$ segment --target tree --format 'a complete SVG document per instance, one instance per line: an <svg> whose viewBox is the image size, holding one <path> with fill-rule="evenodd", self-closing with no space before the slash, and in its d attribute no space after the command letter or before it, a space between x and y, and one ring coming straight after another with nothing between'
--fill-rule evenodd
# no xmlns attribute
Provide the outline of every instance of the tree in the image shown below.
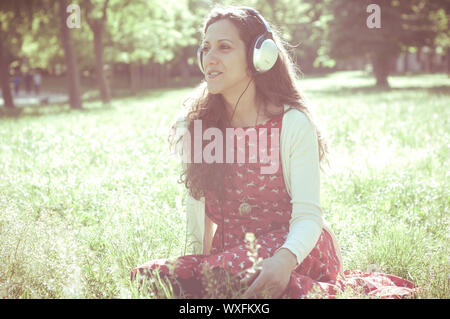
<svg viewBox="0 0 450 319"><path fill-rule="evenodd" d="M72 40L71 38L70 29L67 25L67 20L68 16L67 12L68 0L59 0L59 14L60 22L61 40L64 51L66 63L67 70L67 74L69 97L69 103L71 108L76 109L82 109L81 93L80 88L80 82L75 50L73 48Z"/></svg>
<svg viewBox="0 0 450 319"><path fill-rule="evenodd" d="M26 29L30 26L32 13L31 9L33 2L31 1L27 3L25 0L21 0L13 1L9 0L0 2L0 82L5 107L10 108L14 108L15 106L10 87L10 63L18 57L23 41L23 35Z"/></svg>
<svg viewBox="0 0 450 319"><path fill-rule="evenodd" d="M4 102L5 107L9 108L13 108L15 107L11 92L10 86L9 73L9 62L10 64L9 52L7 51L7 47L3 44L6 43L6 33L3 29L3 24L0 20L0 79L1 85L2 95Z"/></svg>
<svg viewBox="0 0 450 319"><path fill-rule="evenodd" d="M136 92L141 86L141 72L144 65L151 64L153 69L162 69L161 65L175 59L176 55L181 53L183 48L195 42L193 38L195 31L192 15L187 7L187 1L181 1L169 0L164 3L156 0L136 0L119 10L111 10L108 16L108 27L111 44L105 50L105 54L109 61L129 64L131 89Z"/></svg>
<svg viewBox="0 0 450 319"><path fill-rule="evenodd" d="M329 53L331 57L340 60L354 59L356 57L368 57L371 62L377 86L384 87L389 86L388 76L395 60L401 51L408 47L415 46L430 45L434 40L437 33L433 29L430 14L435 9L434 5L430 7L429 2L422 0L401 1L395 0L384 1L364 0L356 2L350 0L332 1L328 7L334 19L330 21L328 28ZM367 10L371 4L376 4L380 10L380 28L371 28L370 22L372 14L373 19L377 20L377 9Z"/></svg>
<svg viewBox="0 0 450 319"><path fill-rule="evenodd" d="M103 0L102 2L91 0L86 0L82 2L85 8L85 18L93 34L93 39L95 59L96 76L97 84L99 88L101 98L103 103L107 103L111 100L110 88L105 78L104 67L104 49L103 38L105 26L107 19L108 5L109 7L110 0Z"/></svg>
<svg viewBox="0 0 450 319"><path fill-rule="evenodd" d="M434 46L439 54L446 56L447 62L447 73L450 74L450 35L448 31L450 27L450 4L448 1L445 5L440 3L440 5L433 1L431 9L429 13L429 17L433 24L433 29L436 33L436 36L434 40Z"/></svg>

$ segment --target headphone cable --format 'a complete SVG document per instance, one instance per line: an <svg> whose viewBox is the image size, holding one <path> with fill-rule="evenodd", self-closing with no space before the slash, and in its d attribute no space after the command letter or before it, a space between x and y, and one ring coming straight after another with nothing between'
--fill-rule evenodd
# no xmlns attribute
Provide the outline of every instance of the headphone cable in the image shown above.
<svg viewBox="0 0 450 319"><path fill-rule="evenodd" d="M230 126L233 118L239 102L241 98L248 88L253 79L254 78L251 78L247 85L247 86L243 92L241 94L237 101L234 109L229 123L230 123Z"/></svg>
<svg viewBox="0 0 450 319"><path fill-rule="evenodd" d="M237 101L234 109L230 120L229 122L230 126L233 118L239 102L241 98L248 88L253 79L254 78L251 78L246 87L244 91L242 92ZM224 231L225 227L224 218L224 214L222 209L222 205L220 205L220 207L222 218L222 252L224 252ZM221 190L222 191L223 191L222 187ZM222 198L221 199L222 201Z"/></svg>

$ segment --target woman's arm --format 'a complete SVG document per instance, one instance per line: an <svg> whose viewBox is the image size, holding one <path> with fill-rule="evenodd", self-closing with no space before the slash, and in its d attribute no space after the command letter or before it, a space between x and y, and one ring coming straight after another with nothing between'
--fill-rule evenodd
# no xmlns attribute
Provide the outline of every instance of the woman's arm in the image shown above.
<svg viewBox="0 0 450 319"><path fill-rule="evenodd" d="M205 213L205 228L203 240L203 254L208 255L210 254L210 252L214 235L217 228L217 224L215 224Z"/></svg>
<svg viewBox="0 0 450 319"><path fill-rule="evenodd" d="M292 119L295 119L295 126L289 126L290 132L286 150L288 154L283 153L285 157L288 156L288 171L291 190L292 215L291 216L289 232L286 241L282 246L296 255L298 264L302 262L315 246L320 236L323 224L322 213L322 209L320 205L320 175L319 150L316 130L307 117L299 111L292 111Z"/></svg>
<svg viewBox="0 0 450 319"><path fill-rule="evenodd" d="M291 273L313 249L319 238L322 228L322 211L320 205L320 171L317 136L314 128L304 114L298 111L292 114L295 125L289 127L290 131L286 147L287 154L283 153L284 157L289 156L288 167L291 194L292 212L289 231L285 243L276 251L272 257L263 260L261 271L246 292L247 297L256 296L265 288L269 289L273 298L279 298L289 283Z"/></svg>

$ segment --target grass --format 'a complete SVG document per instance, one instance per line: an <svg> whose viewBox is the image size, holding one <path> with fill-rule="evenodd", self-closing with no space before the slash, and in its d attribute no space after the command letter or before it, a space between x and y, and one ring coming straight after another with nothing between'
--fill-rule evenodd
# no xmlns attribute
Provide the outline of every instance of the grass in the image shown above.
<svg viewBox="0 0 450 319"><path fill-rule="evenodd" d="M171 121L190 88L153 90L131 97L119 97L106 107L95 101L86 102L84 111L73 111L66 105L24 108L20 115L0 117L0 296L5 298L138 298L136 287L129 280L129 273L132 268L151 259L173 257L191 252L185 244L184 188L177 181L180 168L176 158L169 156L166 139ZM392 90L372 89L373 79L362 72L341 72L318 78L304 78L298 82L312 103L328 134L331 146L331 165L322 176L321 200L325 215L335 232L341 245L345 269L367 270L375 267L380 271L404 277L422 288L418 298L450 298L449 245L449 154L450 82L448 76L441 74L391 77Z"/></svg>

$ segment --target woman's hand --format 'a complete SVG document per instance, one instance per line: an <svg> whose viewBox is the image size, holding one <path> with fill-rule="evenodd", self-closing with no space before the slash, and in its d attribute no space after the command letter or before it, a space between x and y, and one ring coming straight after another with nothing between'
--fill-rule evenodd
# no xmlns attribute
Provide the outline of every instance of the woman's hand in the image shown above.
<svg viewBox="0 0 450 319"><path fill-rule="evenodd" d="M244 294L244 298L260 298L263 291L266 290L270 294L263 297L276 298L280 298L288 285L292 271L296 268L297 262L295 255L291 253L288 249L282 248L271 257L263 260L260 266L260 271L255 273L249 278L242 280L251 282L255 278L253 282Z"/></svg>

